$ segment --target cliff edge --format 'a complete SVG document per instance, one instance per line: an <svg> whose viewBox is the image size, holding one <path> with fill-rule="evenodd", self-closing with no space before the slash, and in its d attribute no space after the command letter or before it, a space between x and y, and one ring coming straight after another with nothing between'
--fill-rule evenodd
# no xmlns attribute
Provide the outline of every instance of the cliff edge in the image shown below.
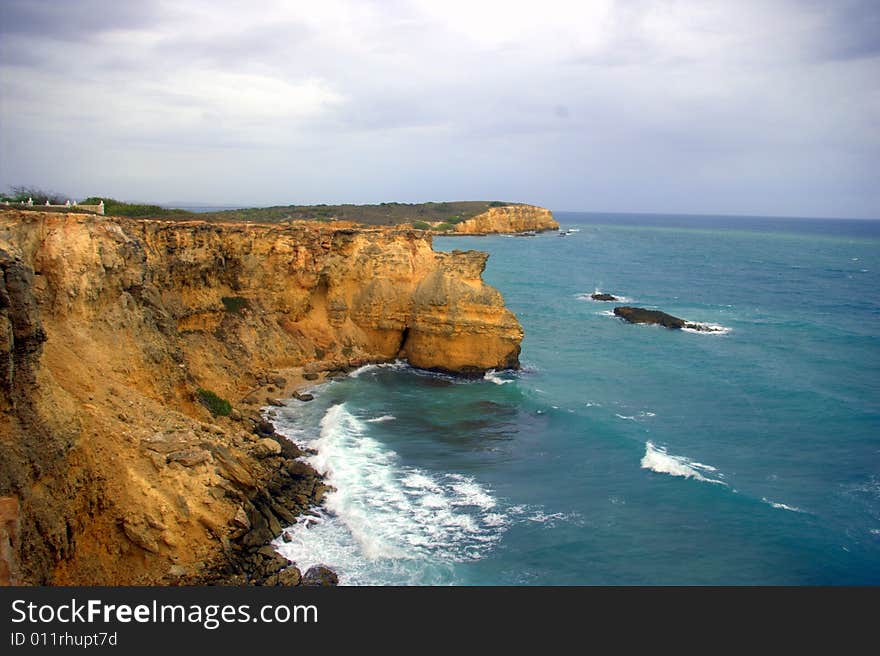
<svg viewBox="0 0 880 656"><path fill-rule="evenodd" d="M560 229L550 210L544 208L530 205L507 205L499 207L491 207L484 212L455 225L454 234L481 234L514 233L532 231L537 232Z"/></svg>
<svg viewBox="0 0 880 656"><path fill-rule="evenodd" d="M337 224L254 225L133 220L72 214L0 211L0 530L0 581L31 584L177 584L219 580L293 583L298 579L265 544L299 513L320 500L325 490L315 472L298 460L296 447L248 418L248 410L264 403L255 390L286 394L286 371L299 367L310 377L363 363L405 358L415 366L466 374L517 366L522 329L498 292L481 281L487 255L473 251L433 252L429 234L406 229L360 229ZM212 391L237 407L229 416L214 416L199 402L198 389Z"/></svg>

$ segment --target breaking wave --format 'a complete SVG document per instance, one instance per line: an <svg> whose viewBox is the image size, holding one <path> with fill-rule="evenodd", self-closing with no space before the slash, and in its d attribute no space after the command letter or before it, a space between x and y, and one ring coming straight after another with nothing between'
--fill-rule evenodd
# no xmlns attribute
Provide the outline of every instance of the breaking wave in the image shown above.
<svg viewBox="0 0 880 656"><path fill-rule="evenodd" d="M343 584L438 584L454 582L453 564L480 560L493 548L517 517L515 512L503 506L491 491L472 477L456 473L437 473L403 465L396 453L370 436L366 421L359 420L341 403L329 407L320 422L320 437L307 444L317 452L307 460L325 476L325 482L335 488L326 495L324 507L300 519L285 531L287 542L279 538L273 543L276 549L303 569L318 563L328 564L337 571Z"/></svg>
<svg viewBox="0 0 880 656"><path fill-rule="evenodd" d="M670 455L665 448L655 446L651 441L647 441L645 454L641 460L641 467L659 473L663 473L678 477L689 478L705 482L723 485L728 485L723 481L705 476L700 472L717 472L717 468L693 461L683 456Z"/></svg>

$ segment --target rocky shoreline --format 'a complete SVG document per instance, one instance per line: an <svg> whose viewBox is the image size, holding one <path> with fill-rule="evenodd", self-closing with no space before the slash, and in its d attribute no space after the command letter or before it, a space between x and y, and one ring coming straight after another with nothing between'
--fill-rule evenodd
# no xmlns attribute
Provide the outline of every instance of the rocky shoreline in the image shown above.
<svg viewBox="0 0 880 656"><path fill-rule="evenodd" d="M402 359L417 367L467 375L517 366L522 330L498 292L481 281L487 255L474 251L434 252L424 231L310 224L272 226L143 220L7 210L0 217L0 583L34 585L331 584L334 575L324 570L303 573L276 554L270 544L295 518L320 503L327 490L319 474L300 459L301 451L266 423L260 409L279 403L309 402L302 387L367 363Z"/></svg>

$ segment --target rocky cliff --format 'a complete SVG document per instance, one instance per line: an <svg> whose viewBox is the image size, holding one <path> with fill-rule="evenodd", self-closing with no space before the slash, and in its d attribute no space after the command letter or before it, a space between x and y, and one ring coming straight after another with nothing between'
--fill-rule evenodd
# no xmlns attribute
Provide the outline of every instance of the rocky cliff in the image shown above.
<svg viewBox="0 0 880 656"><path fill-rule="evenodd" d="M492 207L480 214L455 225L455 234L478 234L513 233L531 231L539 232L549 230L556 230L560 227L550 211L544 208L528 205L509 205L500 207Z"/></svg>
<svg viewBox="0 0 880 656"><path fill-rule="evenodd" d="M289 396L294 375L304 373L307 378L368 362L404 358L417 366L467 374L517 365L522 330L498 293L480 280L487 256L477 252L436 253L422 231L356 228L323 224L269 226L141 221L70 214L0 211L0 581L46 584L196 583L213 580L289 582L299 579L264 545L299 513L320 499L325 489L313 471L295 459L300 454L292 444L272 434L253 412L271 395ZM229 417L213 416L198 400L198 389L211 390L237 407Z"/></svg>

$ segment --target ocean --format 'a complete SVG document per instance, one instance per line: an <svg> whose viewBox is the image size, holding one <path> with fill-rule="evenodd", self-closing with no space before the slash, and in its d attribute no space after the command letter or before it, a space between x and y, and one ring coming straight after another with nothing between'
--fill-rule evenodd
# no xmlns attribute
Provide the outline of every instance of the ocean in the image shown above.
<svg viewBox="0 0 880 656"><path fill-rule="evenodd" d="M598 214L554 212L567 237L549 233L527 238L507 236L435 238L435 250L476 249L491 253L483 279L498 289L525 329L520 372L492 372L482 379L466 380L415 370L401 363L361 368L346 379L314 387L315 400L278 409L277 429L317 453L310 459L335 488L321 509L287 529L291 541L275 540L277 549L302 567L325 562L349 585L746 585L880 584L880 221ZM691 332L624 323L610 312L618 304L657 308L690 321L715 325L715 332ZM620 304L589 300L596 289L624 298Z"/></svg>

